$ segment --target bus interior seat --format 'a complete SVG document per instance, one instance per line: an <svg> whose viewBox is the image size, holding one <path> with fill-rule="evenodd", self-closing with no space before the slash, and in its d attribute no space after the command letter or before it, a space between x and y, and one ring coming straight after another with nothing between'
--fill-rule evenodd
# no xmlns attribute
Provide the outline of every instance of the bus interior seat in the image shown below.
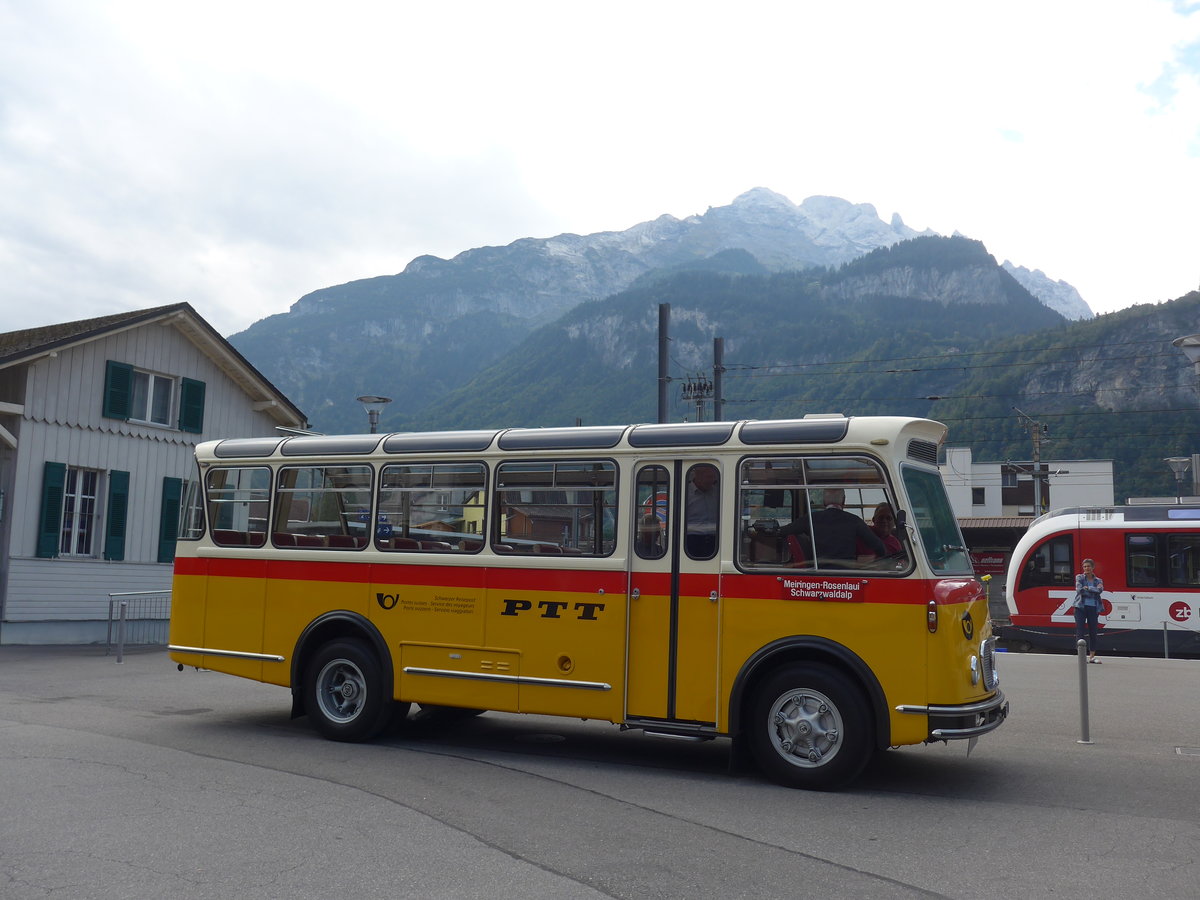
<svg viewBox="0 0 1200 900"><path fill-rule="evenodd" d="M328 543L330 548L347 549L358 549L365 546L365 539L354 535L344 534L334 534L329 536Z"/></svg>
<svg viewBox="0 0 1200 900"><path fill-rule="evenodd" d="M797 535L787 535L786 540L793 565L804 565L806 562L806 557L803 546Z"/></svg>
<svg viewBox="0 0 1200 900"><path fill-rule="evenodd" d="M326 547L326 541L324 535L297 534L295 537L297 547Z"/></svg>
<svg viewBox="0 0 1200 900"><path fill-rule="evenodd" d="M213 539L216 544L224 546L244 546L248 544L248 535L246 532L224 529L217 529L212 532Z"/></svg>
<svg viewBox="0 0 1200 900"><path fill-rule="evenodd" d="M392 549L405 550L414 550L419 549L420 545L418 541L411 538L397 537L392 540Z"/></svg>
<svg viewBox="0 0 1200 900"><path fill-rule="evenodd" d="M420 542L420 549L430 551L444 552L453 550L452 544L442 541L426 540Z"/></svg>

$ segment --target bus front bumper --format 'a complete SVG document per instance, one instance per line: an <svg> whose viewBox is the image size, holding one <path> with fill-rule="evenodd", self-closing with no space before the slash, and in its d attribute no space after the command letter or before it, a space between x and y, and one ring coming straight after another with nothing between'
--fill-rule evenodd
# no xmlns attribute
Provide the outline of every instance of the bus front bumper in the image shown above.
<svg viewBox="0 0 1200 900"><path fill-rule="evenodd" d="M902 713L927 715L929 719L929 740L950 740L973 739L996 729L1003 723L1009 712L1009 704L1002 691L997 690L993 696L977 703L952 706L946 705L930 705L926 706L900 705L895 708Z"/></svg>

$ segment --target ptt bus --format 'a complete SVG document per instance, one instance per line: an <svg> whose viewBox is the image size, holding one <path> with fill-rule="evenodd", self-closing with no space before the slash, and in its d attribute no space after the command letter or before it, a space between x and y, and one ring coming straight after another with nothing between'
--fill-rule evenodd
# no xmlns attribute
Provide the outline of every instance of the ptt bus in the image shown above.
<svg viewBox="0 0 1200 900"><path fill-rule="evenodd" d="M197 477L187 490L177 548L169 651L174 661L291 688L294 712L334 741L366 741L408 713L410 704L599 719L662 736L698 740L730 736L774 779L789 786L830 789L852 781L876 749L976 737L999 727L1009 707L997 684L991 621L935 464L946 427L924 419L827 416L790 420L236 439L206 442L196 447ZM820 556L809 515L836 495L849 516L869 517L880 503L890 503L900 522L903 551L881 559L865 553Z"/></svg>
<svg viewBox="0 0 1200 900"><path fill-rule="evenodd" d="M1200 508L1172 505L1132 505L1123 507L1075 508L1053 511L1034 520L1012 554L1008 570L1006 596L1011 624L999 629L1007 644L1022 649L1036 648L1074 650L1076 643L1073 607L1075 577L1084 558L1092 558L1105 587L1099 637L1100 651L1107 653L1200 656Z"/></svg>

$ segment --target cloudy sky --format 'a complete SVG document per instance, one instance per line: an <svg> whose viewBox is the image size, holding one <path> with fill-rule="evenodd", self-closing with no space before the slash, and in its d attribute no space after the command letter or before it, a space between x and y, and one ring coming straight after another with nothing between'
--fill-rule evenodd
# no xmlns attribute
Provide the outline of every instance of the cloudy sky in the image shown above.
<svg viewBox="0 0 1200 900"><path fill-rule="evenodd" d="M995 255L1073 284L1097 313L1174 298L1200 286L1200 0L1008 0L1004 3L918 0L607 2L324 2L257 0L0 0L0 332L186 300L226 336L326 285L401 271L412 258L562 233L623 229L665 213L687 217L762 185L799 202L816 193L874 205L884 220L898 212L910 226L977 237Z"/></svg>

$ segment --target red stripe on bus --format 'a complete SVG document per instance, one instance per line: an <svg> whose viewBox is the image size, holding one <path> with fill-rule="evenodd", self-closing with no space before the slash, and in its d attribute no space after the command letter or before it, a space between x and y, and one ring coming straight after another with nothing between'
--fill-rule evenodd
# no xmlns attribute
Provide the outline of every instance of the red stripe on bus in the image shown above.
<svg viewBox="0 0 1200 900"><path fill-rule="evenodd" d="M604 592L624 596L630 583L626 571L495 566L428 565L285 559L246 559L230 557L179 558L175 561L175 574L239 578L268 578L280 580L389 585L399 584L518 591ZM927 580L842 577L838 576L725 574L720 576L720 593L725 598L780 600L787 582L825 591L854 591L860 601L889 604L925 604L932 598L940 605L967 603L982 595L982 586L970 578ZM631 585L644 595L669 595L673 576L668 572L633 572ZM717 574L680 573L679 586L681 596L705 596L718 587Z"/></svg>
<svg viewBox="0 0 1200 900"><path fill-rule="evenodd" d="M275 559L267 560L251 560L222 557L218 558L176 558L175 573L182 575L205 575L219 577L252 577L285 580L374 584L401 584L469 588L486 586L490 589L560 591L600 591L624 594L628 578L624 571L405 564Z"/></svg>

